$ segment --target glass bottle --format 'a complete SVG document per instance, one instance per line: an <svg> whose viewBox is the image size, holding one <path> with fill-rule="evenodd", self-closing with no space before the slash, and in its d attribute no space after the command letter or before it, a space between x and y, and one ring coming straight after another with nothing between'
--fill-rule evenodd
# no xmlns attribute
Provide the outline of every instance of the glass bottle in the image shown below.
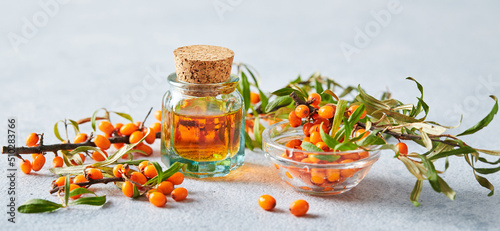
<svg viewBox="0 0 500 231"><path fill-rule="evenodd" d="M197 45L178 48L174 52L176 63L176 73L169 74L168 81L171 89L165 93L162 105L162 118L161 149L162 161L168 166L176 162L180 162L185 164L181 171L186 175L199 178L225 176L231 171L243 165L245 145L244 137L244 100L236 88L239 81L238 77L230 74L234 53L230 49L214 46Z"/></svg>

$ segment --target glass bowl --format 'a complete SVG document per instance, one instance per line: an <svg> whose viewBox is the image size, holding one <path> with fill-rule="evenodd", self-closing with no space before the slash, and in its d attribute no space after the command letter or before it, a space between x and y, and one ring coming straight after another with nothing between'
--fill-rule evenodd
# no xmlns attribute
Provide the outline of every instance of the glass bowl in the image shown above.
<svg viewBox="0 0 500 231"><path fill-rule="evenodd" d="M301 140L305 137L302 130L302 126L294 128L290 127L288 121L283 121L270 126L263 131L263 148L266 157L283 181L298 191L310 194L321 195L333 195L343 193L357 186L366 175L372 166L380 158L380 150L377 150L377 146L373 146L358 150L341 152L312 152L285 147L285 143L296 138Z"/></svg>

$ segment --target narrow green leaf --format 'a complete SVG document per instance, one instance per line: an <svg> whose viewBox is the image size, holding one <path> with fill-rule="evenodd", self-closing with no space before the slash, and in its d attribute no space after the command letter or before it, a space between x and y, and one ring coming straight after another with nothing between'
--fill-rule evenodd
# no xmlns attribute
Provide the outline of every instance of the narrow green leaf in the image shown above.
<svg viewBox="0 0 500 231"><path fill-rule="evenodd" d="M442 192L442 190L438 181L438 177L434 164L423 155L419 155L419 156L423 163L425 168L427 169L427 179L428 179L430 184L435 191L438 192Z"/></svg>
<svg viewBox="0 0 500 231"><path fill-rule="evenodd" d="M75 132L75 134L79 134L80 132L78 123L76 121L69 119L69 120L73 127Z"/></svg>
<svg viewBox="0 0 500 231"><path fill-rule="evenodd" d="M120 162L115 163L118 164L123 164L123 165L125 164L132 165L136 166L140 164L142 162L147 160L145 159L142 159L138 160L132 160Z"/></svg>
<svg viewBox="0 0 500 231"><path fill-rule="evenodd" d="M161 181L159 182L162 182L166 180L175 173L179 171L179 170L185 165L179 162L176 162L173 164L166 170L161 174ZM158 176L156 176L147 181L146 185L153 185L160 181L158 181Z"/></svg>
<svg viewBox="0 0 500 231"><path fill-rule="evenodd" d="M334 150L341 151L346 151L355 150L359 148L359 145L347 141L342 143L341 143L335 146L334 149Z"/></svg>
<svg viewBox="0 0 500 231"><path fill-rule="evenodd" d="M320 155L313 155L313 157L318 159L321 160L329 162L332 162L337 160L340 159L341 156L339 155L323 154L318 154Z"/></svg>
<svg viewBox="0 0 500 231"><path fill-rule="evenodd" d="M345 110L347 106L347 101L345 100L339 100L337 104L336 113L335 111L334 119L332 125L332 136L335 136L337 128L338 128L343 120Z"/></svg>
<svg viewBox="0 0 500 231"><path fill-rule="evenodd" d="M361 103L358 107L351 115L348 119L349 123L349 124L353 124L357 123L362 115L365 111L365 107L364 104Z"/></svg>
<svg viewBox="0 0 500 231"><path fill-rule="evenodd" d="M475 173L475 177L478 183L485 188L489 189L490 190L490 194L489 192L488 196L493 196L494 194L494 186L485 178L476 174Z"/></svg>
<svg viewBox="0 0 500 231"><path fill-rule="evenodd" d="M333 149L335 146L339 144L340 143L329 135L324 132L323 129L318 129L320 130L320 134L323 141L328 147Z"/></svg>
<svg viewBox="0 0 500 231"><path fill-rule="evenodd" d="M425 180L424 175L423 177L422 173L416 165L416 164L406 157L402 156L401 155L398 159L403 163L410 173L416 177L419 181Z"/></svg>
<svg viewBox="0 0 500 231"><path fill-rule="evenodd" d="M17 211L21 213L36 213L51 212L63 207L61 204L55 203L47 200L41 199L32 199L27 201L21 205L17 208Z"/></svg>
<svg viewBox="0 0 500 231"><path fill-rule="evenodd" d="M261 128L260 119L259 117L255 117L253 130L256 143L257 142L257 147L262 147L262 131L259 129Z"/></svg>
<svg viewBox="0 0 500 231"><path fill-rule="evenodd" d="M160 163L155 162L151 162L155 168L157 172L158 179L157 184L160 184L162 181L161 182L163 171L162 167L158 164Z"/></svg>
<svg viewBox="0 0 500 231"><path fill-rule="evenodd" d="M432 150L433 145L431 140L427 134L428 133L426 133L421 129L419 129L420 135L422 139L422 141L427 149L428 151Z"/></svg>
<svg viewBox="0 0 500 231"><path fill-rule="evenodd" d="M138 189L136 184L133 184L133 193L132 198L136 198L140 196L141 195Z"/></svg>
<svg viewBox="0 0 500 231"><path fill-rule="evenodd" d="M243 65L254 81L256 87L259 88L258 78L257 78L247 65Z"/></svg>
<svg viewBox="0 0 500 231"><path fill-rule="evenodd" d="M106 195L102 195L104 196L92 197L86 197L80 198L71 202L70 205L86 205L97 206L101 206L105 204L106 200Z"/></svg>
<svg viewBox="0 0 500 231"><path fill-rule="evenodd" d="M427 116L429 111L429 107L425 102L423 99L423 86L417 81L411 77L407 77L406 79L414 81L417 85L417 87L419 90L421 94L421 97L417 97L418 101L419 99L418 105L416 111L417 109L417 115L419 110L420 112L420 108L423 108L425 115L421 120L425 120L425 119Z"/></svg>
<svg viewBox="0 0 500 231"><path fill-rule="evenodd" d="M290 104L293 100L288 95L286 96L280 96L273 100L274 101L269 102L264 111L264 113L268 113L272 111L275 108L279 106L286 105Z"/></svg>
<svg viewBox="0 0 500 231"><path fill-rule="evenodd" d="M344 91L337 97L341 98L347 95L354 90L356 90L356 88L352 86L348 86L348 87L344 89Z"/></svg>
<svg viewBox="0 0 500 231"><path fill-rule="evenodd" d="M344 140L347 141L349 140L352 132L353 124L349 123L348 119L345 117L343 117L344 126L345 132L344 136Z"/></svg>
<svg viewBox="0 0 500 231"><path fill-rule="evenodd" d="M76 188L70 191L72 192L69 193L69 197L71 197L84 194L92 194L96 195L95 194L94 192L89 190L85 188L79 187L81 188Z"/></svg>
<svg viewBox="0 0 500 231"><path fill-rule="evenodd" d="M57 139L58 139L62 142L64 142L64 139L62 139L59 132L58 125L59 122L63 122L64 124L64 121L59 120L61 121L56 122L54 126L54 133Z"/></svg>
<svg viewBox="0 0 500 231"><path fill-rule="evenodd" d="M491 162L486 159L482 157L479 157L478 160L484 163L490 164L491 165L495 165L500 163L500 159L496 160L498 161Z"/></svg>
<svg viewBox="0 0 500 231"><path fill-rule="evenodd" d="M258 88L261 103L260 107L262 108L266 108L267 105L269 101L269 98L259 89Z"/></svg>
<svg viewBox="0 0 500 231"><path fill-rule="evenodd" d="M440 188L443 194L449 198L450 200L454 200L456 195L456 192L452 189L451 188L442 178L438 176L438 182L440 186Z"/></svg>
<svg viewBox="0 0 500 231"><path fill-rule="evenodd" d="M291 82L293 84L297 83L302 82L300 74L296 79Z"/></svg>
<svg viewBox="0 0 500 231"><path fill-rule="evenodd" d="M68 205L69 196L70 192L70 177L68 176L65 177L64 194L64 205Z"/></svg>
<svg viewBox="0 0 500 231"><path fill-rule="evenodd" d="M245 144L246 148L250 149L252 152L254 149L254 148L252 140L248 133L245 130Z"/></svg>
<svg viewBox="0 0 500 231"><path fill-rule="evenodd" d="M416 207L420 206L420 203L418 202L419 198L420 195L423 187L423 183L422 180L417 180L413 189L410 196L410 200L413 204Z"/></svg>
<svg viewBox="0 0 500 231"><path fill-rule="evenodd" d="M376 134L375 130L374 132L370 133L366 138L359 140L356 144L362 147L367 147L373 145L382 145L386 144L386 141L380 137L376 135Z"/></svg>
<svg viewBox="0 0 500 231"><path fill-rule="evenodd" d="M489 114L475 125L474 126L459 134L456 136L460 136L473 134L478 131L485 127L493 120L494 116L498 111L498 101L496 96L492 95L489 96L494 100L495 100L495 103L492 109Z"/></svg>
<svg viewBox="0 0 500 231"><path fill-rule="evenodd" d="M499 171L500 171L500 166L496 168L475 168L476 172L480 173L481 174L490 174L495 173Z"/></svg>
<svg viewBox="0 0 500 231"><path fill-rule="evenodd" d="M303 150L311 152L322 152L324 151L313 144L309 142L304 141L303 143L302 141L301 147Z"/></svg>
<svg viewBox="0 0 500 231"><path fill-rule="evenodd" d="M128 120L133 123L134 122L132 117L128 114L119 112L111 112L119 116Z"/></svg>
<svg viewBox="0 0 500 231"><path fill-rule="evenodd" d="M338 96L332 91L328 89L326 90L325 90L321 93L323 94L327 94L331 96L337 100L338 101L340 100Z"/></svg>
<svg viewBox="0 0 500 231"><path fill-rule="evenodd" d="M93 114L91 117L90 123L91 121L91 126L94 132L96 131L96 121L97 113L101 110L107 110L103 108L99 108L101 109L97 109Z"/></svg>
<svg viewBox="0 0 500 231"><path fill-rule="evenodd" d="M250 107L250 85L248 81L247 77L244 72L241 72L241 87L242 91L241 94L243 95L245 106L245 112L246 110L247 112Z"/></svg>
<svg viewBox="0 0 500 231"><path fill-rule="evenodd" d="M316 93L320 94L323 93L323 88L320 82L316 79L315 80L315 87Z"/></svg>
<svg viewBox="0 0 500 231"><path fill-rule="evenodd" d="M500 151L496 150L492 150L478 149L476 148L475 150L486 154L496 156L500 156Z"/></svg>
<svg viewBox="0 0 500 231"><path fill-rule="evenodd" d="M429 160L436 160L441 158L450 156L455 155L465 154L474 153L476 152L472 147L468 146L464 146L462 147L448 151L438 153L430 157L429 156Z"/></svg>

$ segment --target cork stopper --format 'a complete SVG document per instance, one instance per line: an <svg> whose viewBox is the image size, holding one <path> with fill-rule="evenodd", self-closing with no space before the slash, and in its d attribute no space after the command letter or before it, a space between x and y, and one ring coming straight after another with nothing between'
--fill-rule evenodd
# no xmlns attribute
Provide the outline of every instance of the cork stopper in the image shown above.
<svg viewBox="0 0 500 231"><path fill-rule="evenodd" d="M198 84L222 83L228 81L230 78L231 69L234 56L234 52L230 49L218 46L204 45L193 45L189 46L180 47L174 50L174 55L177 78L179 81Z"/></svg>

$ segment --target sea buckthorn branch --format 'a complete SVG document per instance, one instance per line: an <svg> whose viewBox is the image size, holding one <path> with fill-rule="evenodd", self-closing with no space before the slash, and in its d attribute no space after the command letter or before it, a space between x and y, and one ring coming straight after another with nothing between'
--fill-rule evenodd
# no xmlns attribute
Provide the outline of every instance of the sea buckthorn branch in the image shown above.
<svg viewBox="0 0 500 231"><path fill-rule="evenodd" d="M76 185L77 185L81 187L84 186L88 186L96 184L105 184L113 182L122 182L126 180L122 177L110 177L108 178L104 178L95 180L91 179L87 179L89 180L85 182L72 183ZM52 194L57 192L60 190L64 190L64 186L57 186L55 187L54 187L49 191L51 195Z"/></svg>

